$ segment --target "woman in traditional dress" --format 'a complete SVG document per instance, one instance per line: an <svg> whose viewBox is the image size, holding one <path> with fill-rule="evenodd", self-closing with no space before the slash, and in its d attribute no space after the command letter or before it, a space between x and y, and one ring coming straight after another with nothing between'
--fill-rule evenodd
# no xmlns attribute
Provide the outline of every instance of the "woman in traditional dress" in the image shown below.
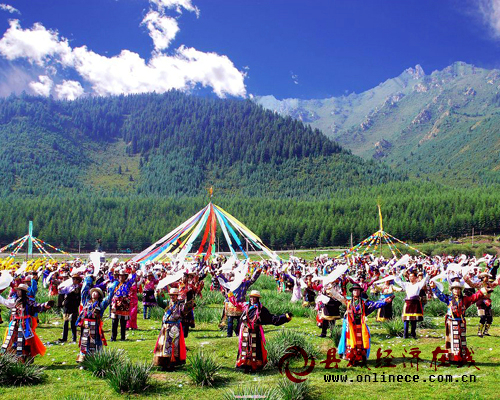
<svg viewBox="0 0 500 400"><path fill-rule="evenodd" d="M267 363L267 352L265 348L265 341L264 332L262 326L271 324L277 326L282 325L290 321L292 317L291 313L276 315L270 313L269 310L260 303L260 292L256 290L251 290L248 303L241 302L237 302L232 292L228 292L229 301L243 311L240 319L241 325L239 335L239 345L236 368L245 370L247 372L261 370Z"/></svg>
<svg viewBox="0 0 500 400"><path fill-rule="evenodd" d="M448 351L449 360L453 362L462 362L466 361L467 352L466 333L466 324L465 313L467 308L474 303L493 291L493 288L483 288L471 296L464 297L462 293L463 286L460 282L456 281L451 283L450 288L452 295L446 295L441 292L434 282L429 283L433 292L440 300L448 305L448 310L445 317L446 333L446 348Z"/></svg>
<svg viewBox="0 0 500 400"><path fill-rule="evenodd" d="M380 297L378 299L382 301L389 297L393 296L396 291L400 292L402 289L393 285L391 280L387 280L383 285L373 285L372 289L372 293L378 293ZM393 319L393 312L392 301L384 306L378 309L376 319L377 322L382 322Z"/></svg>
<svg viewBox="0 0 500 400"><path fill-rule="evenodd" d="M181 301L178 299L179 295L179 288L171 288L169 292L170 297L170 301L167 306L164 301L158 295L157 301L160 306L165 309L165 313L163 317L161 330L154 349L154 365L159 366L164 370L173 370L177 365L185 364L186 358L186 349L182 323L182 319L191 311L194 306L194 301Z"/></svg>
<svg viewBox="0 0 500 400"><path fill-rule="evenodd" d="M349 366L354 366L358 364L365 365L369 355L371 343L370 336L370 332L366 322L366 317L375 310L384 306L392 301L394 297L389 297L382 301L375 302L362 299L363 288L355 283L350 289L353 298L349 301L338 293L332 291L333 296L346 305L346 312L344 318L342 332L338 348L339 354L349 361Z"/></svg>
<svg viewBox="0 0 500 400"><path fill-rule="evenodd" d="M92 287L93 283L93 276L87 276L82 287L82 304L83 308L79 315L77 322L77 326L81 327L81 332L79 344L80 351L76 361L81 363L87 354L91 354L102 349L102 347L107 345L104 335L102 318L106 309L110 303L114 295L118 283L116 280L109 289L106 298L103 292L99 287Z"/></svg>
<svg viewBox="0 0 500 400"><path fill-rule="evenodd" d="M156 301L154 293L158 281L155 277L153 271L149 271L146 279L144 283L143 292L143 319L150 319L151 308L156 307Z"/></svg>
<svg viewBox="0 0 500 400"><path fill-rule="evenodd" d="M416 339L416 326L418 321L423 321L423 309L421 301L420 292L428 282L430 275L428 274L422 280L418 281L417 274L415 271L410 271L408 276L409 282L404 282L399 275L396 275L394 281L399 286L406 292L405 305L404 303L402 318L404 322L404 339L408 338L409 325L411 325L411 334L412 338Z"/></svg>
<svg viewBox="0 0 500 400"><path fill-rule="evenodd" d="M126 328L130 330L137 330L138 328L137 324L138 304L138 282L139 277L137 277L133 283L130 288L129 296L130 302L130 314L129 319L126 324Z"/></svg>
<svg viewBox="0 0 500 400"><path fill-rule="evenodd" d="M44 355L47 350L36 334L37 321L34 315L49 310L55 302L51 301L45 303L39 304L29 298L28 295L29 286L23 283L16 286L16 297L7 299L0 296L0 303L11 310L10 322L8 326L3 344L0 350L3 353L10 353L15 355L20 362L25 362L39 354Z"/></svg>

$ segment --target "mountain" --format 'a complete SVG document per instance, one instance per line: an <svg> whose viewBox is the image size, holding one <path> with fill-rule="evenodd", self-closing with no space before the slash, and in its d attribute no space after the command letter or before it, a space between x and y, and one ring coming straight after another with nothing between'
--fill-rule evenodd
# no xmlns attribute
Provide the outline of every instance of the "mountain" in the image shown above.
<svg viewBox="0 0 500 400"><path fill-rule="evenodd" d="M194 97L176 91L163 94L147 94L101 98L95 97L69 101L56 101L52 99L22 95L0 100L0 187L3 194L36 195L74 193L116 193L145 195L198 196L212 185L220 195L279 197L330 196L340 189L405 180L403 175L373 161L366 161L346 150L317 130L289 117L282 117L249 101Z"/></svg>
<svg viewBox="0 0 500 400"><path fill-rule="evenodd" d="M500 182L500 142L499 138L500 106L500 70L487 70L461 62L457 62L446 68L427 75L419 65L408 69L396 78L390 79L364 93L319 100L275 99L272 95L254 99L257 103L277 113L298 119L323 132L357 155L367 159L383 160L397 170L409 171L410 175L423 177L449 184L462 184Z"/></svg>

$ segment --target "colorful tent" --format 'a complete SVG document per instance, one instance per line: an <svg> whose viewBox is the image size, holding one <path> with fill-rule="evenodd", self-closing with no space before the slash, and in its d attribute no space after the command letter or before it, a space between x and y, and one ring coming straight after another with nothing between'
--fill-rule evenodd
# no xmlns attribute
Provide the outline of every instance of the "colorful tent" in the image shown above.
<svg viewBox="0 0 500 400"><path fill-rule="evenodd" d="M378 204L379 217L380 225L380 229L358 244L347 250L336 258L347 258L351 256L362 256L368 253L376 253L378 249L381 253L383 245L387 245L394 257L398 257L402 255L402 253L395 245L399 243L413 250L419 254L425 257L426 255L417 249L400 240L384 231L383 226L383 222L380 204Z"/></svg>
<svg viewBox="0 0 500 400"><path fill-rule="evenodd" d="M49 244L40 239L33 236L33 224L31 220L29 223L29 230L28 234L18 239L4 247L0 249L0 253L1 253L10 248L14 248L10 254L6 259L13 258L18 254L25 244L28 246L27 251L27 256L32 256L33 252L33 244L43 257L53 259L53 258L45 248L46 246L62 254L71 256L71 254L64 252L64 251Z"/></svg>
<svg viewBox="0 0 500 400"><path fill-rule="evenodd" d="M140 263L160 261L175 256L177 260L183 261L192 248L195 241L203 232L201 242L195 255L204 255L205 261L215 253L215 245L217 224L219 224L228 247L233 256L237 258L236 251L240 251L246 259L248 255L244 248L244 240L254 250L263 252L268 256L274 259L278 258L277 254L264 245L261 239L235 218L220 207L210 202L209 204L182 224L170 232L165 236L136 256L131 260Z"/></svg>

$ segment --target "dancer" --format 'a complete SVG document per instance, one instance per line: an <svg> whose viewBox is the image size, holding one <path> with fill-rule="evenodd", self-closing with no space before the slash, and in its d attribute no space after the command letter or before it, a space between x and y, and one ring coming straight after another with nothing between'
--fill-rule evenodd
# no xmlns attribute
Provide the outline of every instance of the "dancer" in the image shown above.
<svg viewBox="0 0 500 400"><path fill-rule="evenodd" d="M396 275L394 279L395 283L403 289L406 293L405 304L404 303L402 318L404 322L404 339L408 338L409 325L411 325L411 337L417 340L416 331L416 326L418 321L423 321L423 309L421 301L420 292L425 285L427 285L430 276L428 273L422 281L418 281L416 272L412 270L408 275L409 282L404 282L399 275Z"/></svg>
<svg viewBox="0 0 500 400"><path fill-rule="evenodd" d="M98 287L92 287L95 279L91 276L87 276L84 281L81 295L83 308L78 317L77 324L81 329L80 340L79 345L80 351L76 361L81 363L85 358L85 356L101 350L107 343L104 335L102 318L106 309L111 301L119 282L115 281L108 290L108 294L105 298L103 291Z"/></svg>
<svg viewBox="0 0 500 400"><path fill-rule="evenodd" d="M187 301L180 301L178 298L179 292L178 288L171 288L169 292L170 297L170 301L167 305L158 295L157 300L158 304L166 310L162 321L162 326L154 350L154 357L153 361L154 365L159 366L164 370L173 370L177 365L185 364L186 358L186 349L182 323L182 318L189 313L194 305L193 300Z"/></svg>
<svg viewBox="0 0 500 400"><path fill-rule="evenodd" d="M236 368L245 370L245 372L261 370L267 363L267 352L265 348L265 339L262 325L267 325L271 324L277 326L282 325L288 322L292 319L292 314L288 313L280 315L271 314L266 307L264 307L260 301L261 296L259 291L251 290L249 297L249 302L247 303L237 301L233 293L229 292L228 297L230 302L241 310L242 314L240 319L241 325L239 335L239 348L237 357Z"/></svg>
<svg viewBox="0 0 500 400"><path fill-rule="evenodd" d="M72 342L76 342L77 334L77 327L76 323L79 313L79 308L81 301L81 290L82 280L81 276L74 272L71 276L73 284L65 287L58 287L58 293L64 296L62 301L63 311L63 317L64 321L62 338L58 340L61 344L67 342L69 330L69 326L70 324L72 335Z"/></svg>
<svg viewBox="0 0 500 400"><path fill-rule="evenodd" d="M467 308L475 302L479 300L489 293L493 292L493 288L485 287L481 289L473 295L464 297L462 293L463 288L463 284L458 281L451 282L450 289L453 295L446 295L441 292L434 282L429 283L433 292L440 300L448 305L448 310L445 318L446 332L446 348L448 351L448 357L451 362L457 362L461 363L466 361L468 350L466 340L466 324L465 313Z"/></svg>
<svg viewBox="0 0 500 400"><path fill-rule="evenodd" d="M129 294L130 306L130 316L126 324L126 328L130 330L137 330L138 328L137 324L138 304L138 283L139 277L136 277L130 288Z"/></svg>
<svg viewBox="0 0 500 400"><path fill-rule="evenodd" d="M380 297L378 299L382 301L389 297L393 296L395 292L399 292L403 290L402 289L393 285L392 281L389 280L384 283L384 285L374 284L372 288L372 293L379 293ZM382 322L393 319L393 312L392 301L384 306L378 309L376 319L377 322Z"/></svg>
<svg viewBox="0 0 500 400"><path fill-rule="evenodd" d="M320 337L326 337L327 331L328 329L333 330L335 325L335 321L341 318L340 314L340 310L341 302L336 299L331 295L331 290L334 288L332 283L326 286L322 292L323 296L326 297L325 302L320 301L318 304L318 311L317 318L318 326L322 329Z"/></svg>
<svg viewBox="0 0 500 400"><path fill-rule="evenodd" d="M44 355L47 350L36 334L37 321L35 317L36 314L49 310L54 304L52 300L45 303L39 304L33 300L29 299L28 294L29 287L24 282L15 287L16 296L6 299L0 296L0 303L11 310L11 320L7 329L4 341L0 351L3 353L10 353L15 355L20 362L25 362L39 354Z"/></svg>
<svg viewBox="0 0 500 400"><path fill-rule="evenodd" d="M118 277L118 285L116 286L114 296L112 297L111 308L112 330L111 342L116 341L117 338L118 324L120 324L121 332L121 340L125 341L126 323L130 316L130 302L129 293L131 287L135 281L136 276L135 272L128 280L127 278L129 274L123 268L115 273ZM109 279L112 283L116 281L114 275L110 271L109 275Z"/></svg>
<svg viewBox="0 0 500 400"><path fill-rule="evenodd" d="M144 283L143 292L143 319L150 319L151 308L156 307L156 299L154 293L157 283L158 285L158 280L155 276L153 271L149 271L146 279Z"/></svg>
<svg viewBox="0 0 500 400"><path fill-rule="evenodd" d="M366 317L375 310L384 306L392 301L394 297L389 297L382 301L375 302L362 299L363 288L359 285L355 284L350 288L352 295L352 299L348 300L339 293L332 291L331 294L346 306L346 312L344 318L342 332L338 348L339 354L349 361L348 366L354 366L360 364L365 366L369 355L371 343L370 336L370 332L366 322Z"/></svg>

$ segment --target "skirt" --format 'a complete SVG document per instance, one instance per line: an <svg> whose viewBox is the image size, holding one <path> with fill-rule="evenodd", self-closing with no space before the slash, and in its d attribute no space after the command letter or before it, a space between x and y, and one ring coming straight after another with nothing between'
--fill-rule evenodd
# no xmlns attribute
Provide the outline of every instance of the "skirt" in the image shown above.
<svg viewBox="0 0 500 400"><path fill-rule="evenodd" d="M465 321L448 319L446 321L446 334L445 338L446 344L446 348L448 351L448 356L450 361L461 362L465 360L467 351L466 330L466 325Z"/></svg>
<svg viewBox="0 0 500 400"><path fill-rule="evenodd" d="M423 310L422 305L420 299L409 299L411 300L406 300L403 309L403 313L402 317L403 321L423 321Z"/></svg>
<svg viewBox="0 0 500 400"><path fill-rule="evenodd" d="M393 312L392 303L388 303L387 305L378 309L376 320L378 322L383 322L389 320L393 318Z"/></svg>

